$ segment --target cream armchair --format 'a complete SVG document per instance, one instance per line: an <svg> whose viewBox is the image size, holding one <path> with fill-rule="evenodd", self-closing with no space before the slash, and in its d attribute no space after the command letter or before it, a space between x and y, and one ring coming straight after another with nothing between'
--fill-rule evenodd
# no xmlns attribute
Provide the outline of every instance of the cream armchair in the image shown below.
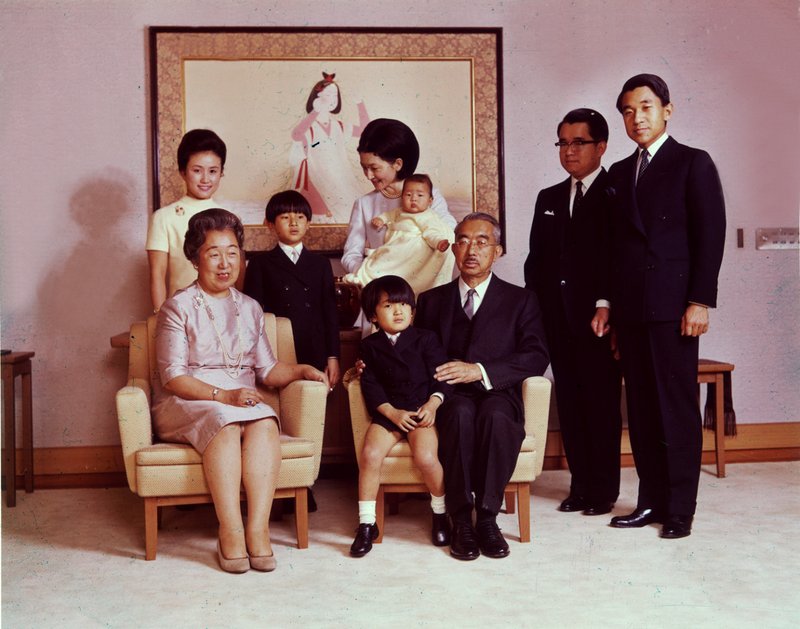
<svg viewBox="0 0 800 629"><path fill-rule="evenodd" d="M526 379L523 383L523 394L526 436L523 442L514 472L506 488L505 499L507 513L515 513L515 502L519 502L519 541L525 543L530 541L530 484L542 471L547 434L551 384L548 379L539 376ZM376 505L376 520L379 530L378 542L383 540L385 511L384 500L386 493L428 492L421 475L414 465L410 448L407 440L401 440L392 447L384 461L381 470L380 487ZM351 368L345 376L344 383L348 391L355 451L359 461L367 429L371 421L364 401L359 378Z"/></svg>
<svg viewBox="0 0 800 629"><path fill-rule="evenodd" d="M123 454L128 483L131 491L144 499L145 523L145 558L152 561L156 556L160 507L212 502L203 472L201 455L188 444L156 442L153 437L150 410L152 382L158 375L154 353L155 316L146 321L133 323L130 333L129 374L127 385L117 392L116 403ZM268 402L277 412L281 421L281 446L282 460L275 498L295 498L297 548L308 548L308 488L312 486L319 474L327 394L325 386L319 382L297 381L279 390L262 389ZM296 362L290 320L265 313L265 326L270 344L278 359L287 362Z"/></svg>

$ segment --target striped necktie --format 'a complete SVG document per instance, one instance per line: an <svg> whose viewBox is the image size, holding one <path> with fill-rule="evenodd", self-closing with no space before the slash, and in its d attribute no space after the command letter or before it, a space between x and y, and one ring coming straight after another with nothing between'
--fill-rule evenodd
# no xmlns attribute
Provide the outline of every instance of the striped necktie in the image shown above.
<svg viewBox="0 0 800 629"><path fill-rule="evenodd" d="M474 315L474 296L477 290L470 288L467 293L467 296L464 305L464 311L468 319L472 319Z"/></svg>
<svg viewBox="0 0 800 629"><path fill-rule="evenodd" d="M649 164L649 154L646 148L645 150L642 151L638 170L636 182L637 184Z"/></svg>

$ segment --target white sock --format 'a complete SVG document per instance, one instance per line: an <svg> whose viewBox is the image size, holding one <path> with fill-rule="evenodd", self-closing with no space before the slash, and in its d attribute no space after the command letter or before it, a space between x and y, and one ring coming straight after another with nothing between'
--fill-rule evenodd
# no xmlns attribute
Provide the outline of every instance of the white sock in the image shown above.
<svg viewBox="0 0 800 629"><path fill-rule="evenodd" d="M445 499L445 495L439 496L438 497L431 494L431 508L434 514L446 514Z"/></svg>
<svg viewBox="0 0 800 629"><path fill-rule="evenodd" d="M368 500L364 501L358 500L359 520L359 524L375 524L376 520L376 500Z"/></svg>

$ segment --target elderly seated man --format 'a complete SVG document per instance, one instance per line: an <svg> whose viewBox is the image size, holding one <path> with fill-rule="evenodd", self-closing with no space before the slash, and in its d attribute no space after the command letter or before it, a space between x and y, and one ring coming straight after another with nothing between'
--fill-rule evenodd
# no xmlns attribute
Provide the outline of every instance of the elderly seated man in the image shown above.
<svg viewBox="0 0 800 629"><path fill-rule="evenodd" d="M436 332L451 360L437 367L435 377L454 386L454 391L438 409L439 450L444 470L447 509L453 521L451 556L463 560L474 560L481 554L497 558L506 557L510 550L496 522L506 486L514 470L525 432L521 387L526 378L543 374L549 363L541 315L536 295L530 291L503 281L492 272L493 263L502 255L500 226L492 216L484 213L474 213L465 217L456 228L453 250L460 275L455 281L422 293L419 298L415 326ZM473 526L473 510L477 520Z"/></svg>

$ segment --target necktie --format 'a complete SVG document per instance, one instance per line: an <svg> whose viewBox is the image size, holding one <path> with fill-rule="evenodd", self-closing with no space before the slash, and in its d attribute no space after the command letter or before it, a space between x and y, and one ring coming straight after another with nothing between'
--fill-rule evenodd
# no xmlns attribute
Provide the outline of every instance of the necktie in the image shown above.
<svg viewBox="0 0 800 629"><path fill-rule="evenodd" d="M474 296L476 292L475 289L468 289L467 296L464 305L464 311L468 319L472 319L474 315Z"/></svg>
<svg viewBox="0 0 800 629"><path fill-rule="evenodd" d="M296 249L292 249L291 256L292 261L295 265L297 263L299 258L299 254Z"/></svg>
<svg viewBox="0 0 800 629"><path fill-rule="evenodd" d="M572 211L571 215L574 216L575 212L580 205L582 201L583 197L583 188L582 181L578 180L575 185L575 194L573 202Z"/></svg>
<svg viewBox="0 0 800 629"><path fill-rule="evenodd" d="M649 154L646 149L642 151L636 180L637 184L647 167L649 163Z"/></svg>

